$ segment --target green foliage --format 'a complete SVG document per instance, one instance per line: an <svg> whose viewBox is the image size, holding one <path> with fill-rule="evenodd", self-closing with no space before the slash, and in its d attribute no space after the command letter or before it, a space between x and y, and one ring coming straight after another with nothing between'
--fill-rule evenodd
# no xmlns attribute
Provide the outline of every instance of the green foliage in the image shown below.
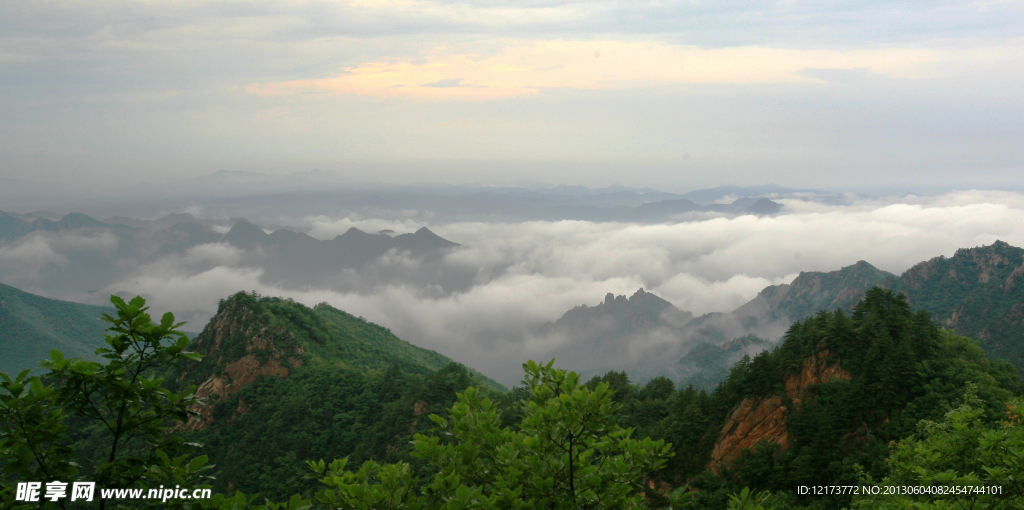
<svg viewBox="0 0 1024 510"><path fill-rule="evenodd" d="M112 308L79 304L46 298L28 293L0 283L0 353L0 371L13 375L25 369L36 369L35 373L42 373L37 368L40 361L48 358L51 349L58 349L68 357L77 357L97 361L101 359L94 354L95 349L103 347L102 335L106 326L101 320L102 314L115 312Z"/></svg>
<svg viewBox="0 0 1024 510"><path fill-rule="evenodd" d="M166 435L168 422L184 422L191 416L190 406L196 403L192 388L175 393L163 387L163 380L151 376L162 368L198 359L198 355L186 351L189 342L170 313L164 315L159 323L152 322L141 296L127 303L113 295L110 299L117 311L117 317L104 314L103 319L111 325L105 338L108 347L95 351L107 364L66 358L57 350L51 351L51 359L40 365L48 371L45 377L29 376L26 370L13 379L0 372L0 456L3 460L5 474L16 479L47 482L83 479L96 482L98 487L119 487L191 484L201 481L206 459L201 457L185 463L187 448L180 438ZM100 430L102 441L93 452L76 452L68 424L73 421L78 425L92 423ZM58 505L64 507L67 500L59 500Z"/></svg>
<svg viewBox="0 0 1024 510"><path fill-rule="evenodd" d="M986 508L996 510L1021 508L1024 500L1024 425L1020 418L1024 410L1024 401L1007 404L1009 419L994 426L985 424L983 402L977 397L977 385L969 384L960 406L948 412L941 423L923 419L918 426L918 434L897 444L887 461L892 472L878 482L865 473L860 481L864 485L941 489L987 488L998 487L998 494L897 494L861 495L854 500L854 508L862 509L933 508Z"/></svg>
<svg viewBox="0 0 1024 510"><path fill-rule="evenodd" d="M875 287L849 315L843 311L823 312L793 325L778 348L739 360L732 368L727 379L710 393L689 385L662 398L640 398L646 391L633 386L620 411L619 422L674 445L675 456L653 478L674 485L687 481L698 490L691 501L695 508L719 509L728 505L729 495L738 493L744 485L755 491L773 491L769 500L775 507L840 508L850 501L844 496L799 496L792 493L798 485L853 485L858 479L858 466L875 478L885 477L891 469L886 462L890 443L914 434L920 420L938 420L955 405L966 384L973 381L984 404L980 407L982 424L998 423L1004 412L1002 405L1021 393L1021 380L1013 368L1004 362L987 360L976 342L940 329L926 312L913 312L903 296ZM731 412L746 398L778 398L787 408L786 425L789 436L789 449L768 442L756 445L714 473L708 469L709 457ZM844 376L808 386L804 395L789 395L784 384L812 362L843 369Z"/></svg>
<svg viewBox="0 0 1024 510"><path fill-rule="evenodd" d="M408 464L381 465L367 461L356 473L345 471L347 460L336 461L326 468L322 461L310 464L330 488L317 493L317 500L333 508L486 509L548 509L645 508L645 475L662 467L671 447L662 441L632 439L632 430L618 426L614 416L619 407L608 384L602 381L592 389L579 383L578 374L530 362L524 365L529 398L522 402L523 417L517 430L502 428L497 406L473 387L460 394L449 419L431 415L441 435L416 435L415 456L428 462L436 471L432 480L418 491L414 490L415 480ZM684 496L681 488L668 495L671 502L678 504Z"/></svg>
<svg viewBox="0 0 1024 510"><path fill-rule="evenodd" d="M204 444L202 452L216 460L214 491L239 490L246 493L257 493L273 500L281 500L297 493L310 498L318 486L316 481L304 477L306 460L322 457L348 457L353 464L372 459L383 462L409 461L414 433L428 431L433 423L426 417L431 413L441 413L454 403L456 393L476 383L463 366L453 363L441 370L425 375L406 373L395 367L382 374L310 365L297 368L285 379L261 377L232 397L214 404L212 422L203 430L182 434L189 440Z"/></svg>
<svg viewBox="0 0 1024 510"><path fill-rule="evenodd" d="M766 508L762 505L767 501L771 494L767 491L759 493L751 490L745 486L740 493L736 495L730 495L728 510L772 510L772 508Z"/></svg>

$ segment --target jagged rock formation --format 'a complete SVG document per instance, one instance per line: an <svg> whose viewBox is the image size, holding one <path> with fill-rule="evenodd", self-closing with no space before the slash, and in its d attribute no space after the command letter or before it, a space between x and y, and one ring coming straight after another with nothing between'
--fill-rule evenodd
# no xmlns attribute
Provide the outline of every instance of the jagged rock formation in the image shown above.
<svg viewBox="0 0 1024 510"><path fill-rule="evenodd" d="M621 370L625 367L633 380L646 380L654 376L647 373L647 369L659 367L635 356L654 341L675 340L678 330L693 318L691 313L680 310L667 301L641 288L631 296L607 294L604 301L595 306L578 306L567 312L555 322L542 326L536 336L555 346L549 353L564 367L570 367L585 377L602 374L610 370Z"/></svg>
<svg viewBox="0 0 1024 510"><path fill-rule="evenodd" d="M196 339L194 344L197 352L204 355L204 361L194 366L182 376L192 381L204 380L198 384L197 395L208 401L217 401L227 399L261 376L283 378L288 376L289 369L303 365L305 352L294 334L283 326L256 316L257 311L245 300L233 299L227 302ZM203 419L189 423L191 428L201 428L208 425L212 410L212 406L204 405L196 409Z"/></svg>
<svg viewBox="0 0 1024 510"><path fill-rule="evenodd" d="M791 374L785 378L785 399L779 395L768 397L754 396L748 397L741 401L728 416L713 448L708 466L716 471L722 463L727 465L736 459L743 449L752 449L760 442L777 443L783 451L791 447L791 437L787 425L787 419L791 411L790 406L797 408L804 402L813 397L815 385L826 383L836 380L851 380L851 374L835 363L829 363L830 352L824 351L816 355L805 359L799 372Z"/></svg>

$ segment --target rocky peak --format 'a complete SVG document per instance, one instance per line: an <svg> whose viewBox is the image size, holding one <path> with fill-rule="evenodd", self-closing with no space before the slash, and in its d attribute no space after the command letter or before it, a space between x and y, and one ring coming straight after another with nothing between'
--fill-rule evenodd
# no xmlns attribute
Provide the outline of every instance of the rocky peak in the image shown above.
<svg viewBox="0 0 1024 510"><path fill-rule="evenodd" d="M754 396L746 398L735 407L726 420L712 451L708 466L716 471L721 463L729 464L735 460L743 449L752 449L757 444L764 441L779 444L782 450L789 449L792 439L787 426L787 419L791 411L784 402L782 396L777 395L769 397ZM804 360L800 371L786 377L784 383L786 400L797 407L807 400L812 399L814 386L836 380L851 380L851 374L834 363L828 361L830 355L829 351L823 351Z"/></svg>
<svg viewBox="0 0 1024 510"><path fill-rule="evenodd" d="M921 288L934 279L946 279L959 282L969 286L983 285L996 280L1003 283L1014 274L1024 261L1024 250L1012 246L1005 242L996 240L992 245L960 249L951 257L940 256L917 264L906 271L900 278L902 284L911 289Z"/></svg>
<svg viewBox="0 0 1024 510"><path fill-rule="evenodd" d="M195 339L196 351L206 356L203 362L189 366L181 377L187 381L198 385L196 395L208 401L220 401L232 396L262 375L285 379L289 374L289 369L302 365L305 352L293 333L261 313L261 306L255 296L241 292L221 303L218 312ZM191 428L203 428L208 424L212 414L211 406L198 407L202 419L191 424Z"/></svg>

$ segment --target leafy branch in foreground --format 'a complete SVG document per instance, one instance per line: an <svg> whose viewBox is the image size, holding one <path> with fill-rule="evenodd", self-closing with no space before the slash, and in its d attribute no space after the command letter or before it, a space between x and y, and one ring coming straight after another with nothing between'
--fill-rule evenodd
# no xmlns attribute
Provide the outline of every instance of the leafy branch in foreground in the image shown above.
<svg viewBox="0 0 1024 510"><path fill-rule="evenodd" d="M186 351L189 341L171 313L164 314L159 323L152 322L143 298L137 297L127 302L116 296L110 296L118 316L103 315L102 320L111 324L105 339L108 346L95 352L107 360L106 364L66 358L57 350L51 351L51 359L40 363L49 372L42 376L29 376L27 369L13 379L0 373L0 456L4 463L4 473L19 480L47 482L85 480L95 482L97 487L121 487L193 484L201 480L206 458L200 457L184 463L188 446L178 437L166 434L169 424L187 422L197 401L193 388L175 392L164 387L162 379L154 375L167 367L201 359L199 355ZM76 455L75 436L87 436L86 444L78 445L82 455ZM45 504L66 508L67 498ZM108 501L100 501L99 508L106 508ZM72 422L77 435L68 430Z"/></svg>
<svg viewBox="0 0 1024 510"><path fill-rule="evenodd" d="M862 482L869 485L921 488L931 488L932 492L953 490L950 494L942 493L862 495L854 499L854 509L898 509L982 508L995 510L1024 509L1024 424L1021 418L1024 413L1024 402L1017 400L1007 404L1007 421L993 428L983 425L984 408L975 384L969 382L960 406L948 412L942 422L923 420L918 424L918 434L895 445L887 462L892 472L878 483L864 476Z"/></svg>
<svg viewBox="0 0 1024 510"><path fill-rule="evenodd" d="M524 415L518 430L501 427L496 405L474 388L467 389L452 408L450 420L432 414L441 435L416 435L414 456L425 460L437 470L432 481L417 492L415 479L407 463L381 465L368 460L357 472L345 471L347 459L337 460L326 467L323 461L309 463L330 488L318 493L315 499L333 508L416 509L427 508L443 510L480 509L610 509L647 508L645 494L656 490L644 485L646 475L662 467L671 453L664 441L632 439L632 430L617 426L615 416L618 407L606 382L591 390L580 383L577 373L552 368L553 361L541 366L532 361L524 364L529 398L522 402ZM678 505L685 498L685 486L665 494L671 504Z"/></svg>

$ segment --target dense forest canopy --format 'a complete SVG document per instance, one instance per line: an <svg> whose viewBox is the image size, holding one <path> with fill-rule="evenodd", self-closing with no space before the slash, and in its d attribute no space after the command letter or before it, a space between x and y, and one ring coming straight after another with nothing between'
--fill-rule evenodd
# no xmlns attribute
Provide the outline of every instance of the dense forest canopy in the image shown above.
<svg viewBox="0 0 1024 510"><path fill-rule="evenodd" d="M976 341L942 330L925 310L913 311L901 294L874 287L850 313L825 311L793 325L777 348L741 360L715 389L677 388L665 377L636 386L624 372L611 372L584 382L571 372L528 362L523 386L508 391L488 384L473 372L395 339L383 328L324 305L310 309L289 301L241 293L223 302L219 313L192 345L167 315L158 324L150 322L142 300L113 301L116 308L102 363L67 359L54 350L45 376L3 376L0 404L3 500L12 503L16 483L26 480L96 480L146 487L172 483L211 488L220 495L208 500L171 503L184 508L338 508L415 508L536 508L677 508L885 508L912 502L927 507L935 502L920 495L901 498L798 493L796 487L891 483L935 485L955 482L1000 485L1001 494L960 496L961 503L1008 509L1024 495L1024 468L1014 459L1024 454L1020 423L1022 382L1013 365L986 359ZM117 405L95 405L119 400L134 403L119 413Z"/></svg>

